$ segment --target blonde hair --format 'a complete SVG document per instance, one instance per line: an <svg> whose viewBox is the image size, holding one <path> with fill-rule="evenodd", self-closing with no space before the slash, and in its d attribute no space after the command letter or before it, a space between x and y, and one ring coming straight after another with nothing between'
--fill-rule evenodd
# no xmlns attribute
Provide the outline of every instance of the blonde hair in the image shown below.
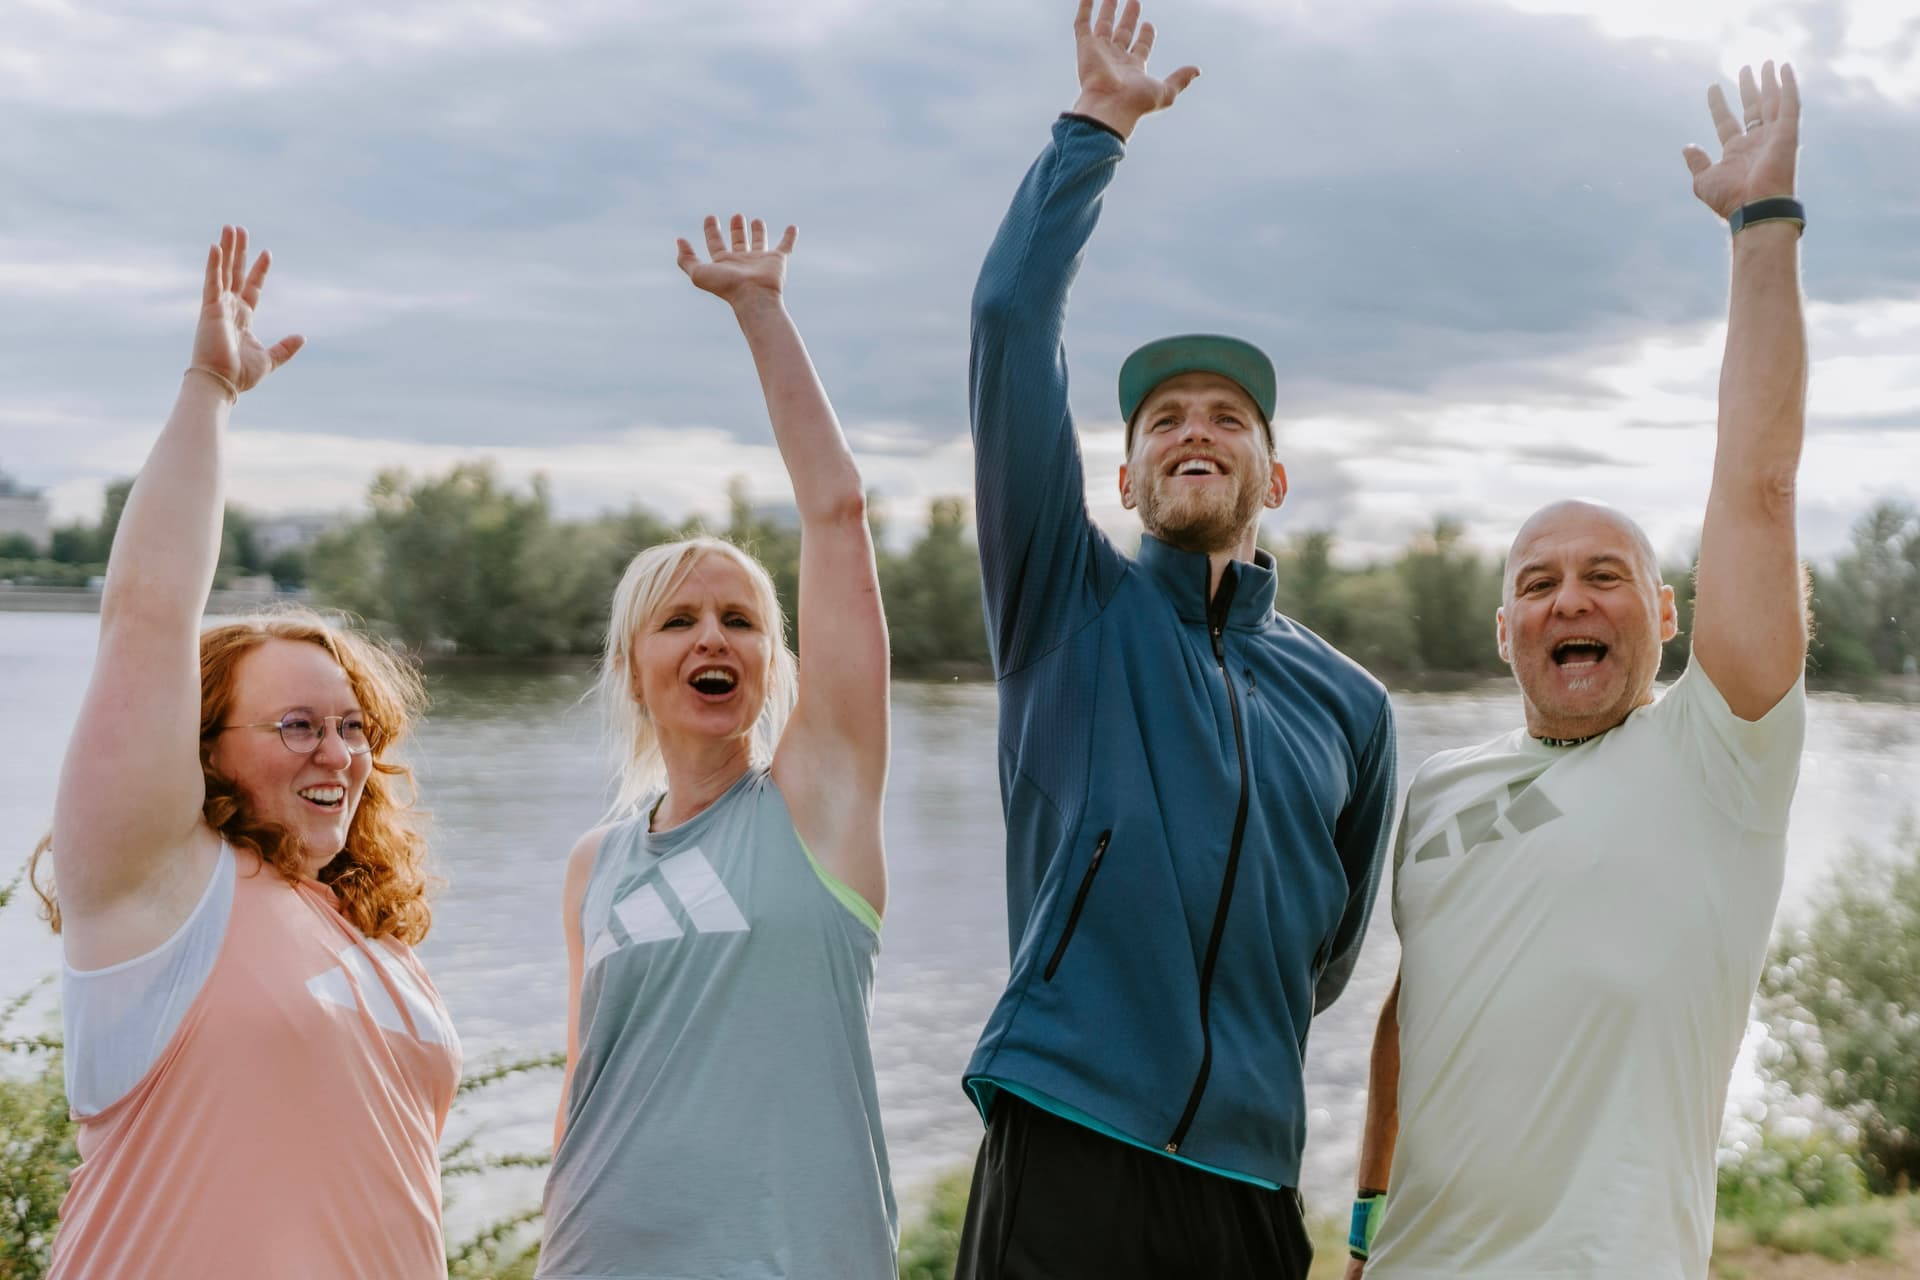
<svg viewBox="0 0 1920 1280"><path fill-rule="evenodd" d="M200 635L200 757L205 783L204 820L232 846L250 850L292 882L300 878L304 851L294 834L251 813L235 782L216 771L211 762L214 738L232 710L238 664L246 655L273 639L310 643L323 649L341 666L368 721L372 768L349 827L344 848L319 872L318 879L331 888L347 918L368 938L390 935L413 945L426 937L431 919L424 825L410 768L392 757L427 704L421 678L402 657L376 641L304 609L288 609L209 629ZM61 927L54 886L38 876L38 861L53 846L50 832L36 847L29 863L29 879L56 934Z"/></svg>
<svg viewBox="0 0 1920 1280"><path fill-rule="evenodd" d="M656 724L634 691L635 640L703 557L722 556L744 571L753 587L753 604L774 644L765 700L750 734L750 761L757 766L769 764L797 697L797 666L785 637L785 621L771 576L755 558L732 543L713 537L697 537L647 548L632 559L615 591L601 666L592 694L600 708L615 769L617 792L609 815L625 814L666 780Z"/></svg>

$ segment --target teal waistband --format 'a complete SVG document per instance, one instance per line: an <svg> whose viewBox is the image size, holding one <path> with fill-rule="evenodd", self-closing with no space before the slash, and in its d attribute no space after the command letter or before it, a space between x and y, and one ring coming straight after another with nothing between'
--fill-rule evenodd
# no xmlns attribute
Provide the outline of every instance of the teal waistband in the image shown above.
<svg viewBox="0 0 1920 1280"><path fill-rule="evenodd" d="M1282 1189L1279 1184L1248 1174L1204 1164L1132 1137L1081 1110L1014 1081L982 1076L967 1078L966 1085L984 1116L990 1109L994 1091L1009 1093L1040 1109L1111 1138L1175 1162L1218 1176L1254 1185L1270 1191Z"/></svg>

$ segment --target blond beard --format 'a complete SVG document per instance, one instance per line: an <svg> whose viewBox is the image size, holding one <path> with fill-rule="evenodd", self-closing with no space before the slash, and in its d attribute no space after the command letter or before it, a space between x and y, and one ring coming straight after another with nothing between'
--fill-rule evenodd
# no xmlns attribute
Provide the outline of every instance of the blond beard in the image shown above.
<svg viewBox="0 0 1920 1280"><path fill-rule="evenodd" d="M1237 480L1231 496L1210 499L1197 493L1182 499L1168 498L1161 489L1163 478L1150 476L1138 495L1142 523L1149 534L1182 550L1205 553L1230 550L1238 545L1248 527L1256 521L1261 505L1261 494L1257 485Z"/></svg>

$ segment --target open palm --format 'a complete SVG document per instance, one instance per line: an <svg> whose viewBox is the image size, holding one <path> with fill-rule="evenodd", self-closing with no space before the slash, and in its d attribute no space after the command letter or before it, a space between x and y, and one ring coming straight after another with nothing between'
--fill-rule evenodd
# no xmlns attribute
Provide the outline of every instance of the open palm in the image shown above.
<svg viewBox="0 0 1920 1280"><path fill-rule="evenodd" d="M690 243L684 238L677 240L677 263L697 287L732 303L757 293L778 295L782 292L786 266L797 237L797 228L789 225L778 245L768 249L766 223L756 218L749 225L740 213L730 218L729 241L723 239L717 218L709 215L705 220L704 231L709 260L703 261Z"/></svg>
<svg viewBox="0 0 1920 1280"><path fill-rule="evenodd" d="M209 248L200 316L192 348L192 366L225 379L238 391L249 390L303 347L304 338L292 334L269 347L261 343L251 326L271 263L271 253L261 252L250 270L246 269L247 233L244 227L223 226L219 242Z"/></svg>
<svg viewBox="0 0 1920 1280"><path fill-rule="evenodd" d="M1197 68L1185 65L1163 79L1150 74L1145 67L1156 37L1152 23L1140 23L1140 0L1129 0L1116 20L1116 0L1102 0L1096 18L1092 0L1080 0L1074 24L1078 73L1083 101L1094 100L1118 109L1135 118L1168 107L1199 73Z"/></svg>
<svg viewBox="0 0 1920 1280"><path fill-rule="evenodd" d="M1703 149L1691 145L1682 152L1692 174L1695 194L1719 215L1726 218L1744 203L1794 194L1800 108L1797 80L1790 65L1782 65L1776 75L1774 64L1768 61L1757 80L1750 67L1740 72L1741 117L1734 114L1722 89L1717 84L1708 91L1709 107L1723 150L1721 159L1714 163Z"/></svg>

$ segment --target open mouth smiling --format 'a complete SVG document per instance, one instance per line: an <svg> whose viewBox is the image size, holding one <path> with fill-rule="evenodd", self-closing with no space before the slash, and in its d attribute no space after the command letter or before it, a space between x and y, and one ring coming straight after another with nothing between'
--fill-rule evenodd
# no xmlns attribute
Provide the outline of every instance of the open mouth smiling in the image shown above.
<svg viewBox="0 0 1920 1280"><path fill-rule="evenodd" d="M1181 460L1172 467L1169 474L1175 477L1205 476L1216 477L1225 475L1225 469L1215 460L1205 457L1189 457Z"/></svg>
<svg viewBox="0 0 1920 1280"><path fill-rule="evenodd" d="M1604 661L1609 651L1609 645L1589 637L1571 637L1555 643L1550 655L1555 664L1564 669L1575 671L1587 671Z"/></svg>
<svg viewBox="0 0 1920 1280"><path fill-rule="evenodd" d="M697 669L688 678L687 684L704 698L716 700L724 698L733 693L738 683L738 677L731 669L718 666L709 666Z"/></svg>
<svg viewBox="0 0 1920 1280"><path fill-rule="evenodd" d="M337 812L343 807L347 788L338 784L323 784L298 789L297 794L310 805L326 812Z"/></svg>

